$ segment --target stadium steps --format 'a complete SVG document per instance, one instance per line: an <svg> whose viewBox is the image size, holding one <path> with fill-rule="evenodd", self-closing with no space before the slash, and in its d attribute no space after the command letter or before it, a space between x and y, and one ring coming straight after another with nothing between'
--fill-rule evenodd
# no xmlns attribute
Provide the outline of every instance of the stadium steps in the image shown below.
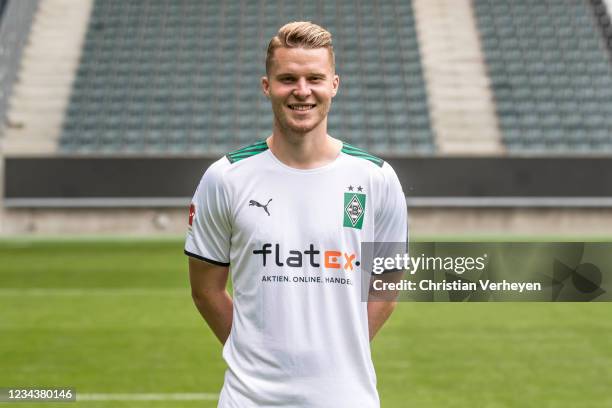
<svg viewBox="0 0 612 408"><path fill-rule="evenodd" d="M612 16L611 12L612 10L612 0L604 0L604 1L608 14Z"/></svg>
<svg viewBox="0 0 612 408"><path fill-rule="evenodd" d="M24 50L16 83L12 93L7 114L7 127L5 132L4 149L8 155L25 155L51 153L56 152L64 116L71 92L71 88L79 62L83 40L88 22L93 0L42 0L34 19L27 46Z"/></svg>
<svg viewBox="0 0 612 408"><path fill-rule="evenodd" d="M504 151L490 88L490 81L487 75L475 21L472 13L471 0L413 0L417 30L427 87L429 105L438 148L441 154L498 154Z"/></svg>
<svg viewBox="0 0 612 408"><path fill-rule="evenodd" d="M612 19L609 12L611 9L612 4L612 0L590 0L590 5L591 3L593 13L602 35L606 46L608 50L608 55L612 62Z"/></svg>

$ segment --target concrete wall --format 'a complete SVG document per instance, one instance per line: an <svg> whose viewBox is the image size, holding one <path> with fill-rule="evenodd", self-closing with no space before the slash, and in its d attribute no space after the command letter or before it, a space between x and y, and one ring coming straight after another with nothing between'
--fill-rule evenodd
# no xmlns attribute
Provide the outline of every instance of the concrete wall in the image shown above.
<svg viewBox="0 0 612 408"><path fill-rule="evenodd" d="M480 208L476 209L456 208L415 208L409 210L411 236L468 235L484 234L505 235L554 235L577 236L612 235L612 208L600 209L595 208L589 209L570 208L566 209L526 208ZM188 214L187 208L160 208L156 209L4 209L4 219L1 225L1 234L5 236L18 235L42 236L47 235L93 235L97 236L112 235L155 236L171 235L180 236L186 233Z"/></svg>

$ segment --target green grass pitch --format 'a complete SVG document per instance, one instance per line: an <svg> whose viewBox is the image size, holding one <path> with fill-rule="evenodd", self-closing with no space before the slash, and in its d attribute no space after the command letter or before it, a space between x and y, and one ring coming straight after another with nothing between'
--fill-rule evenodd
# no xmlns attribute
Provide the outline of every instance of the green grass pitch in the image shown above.
<svg viewBox="0 0 612 408"><path fill-rule="evenodd" d="M216 395L222 386L224 367L220 346L193 306L188 288L187 265L180 240L33 241L23 240L0 240L0 387L75 387L78 394L127 394L203 393ZM400 303L392 317L372 345L382 407L489 407L612 407L612 303L561 304L541 303ZM215 407L215 400L179 401L103 401L64 403L20 403L18 407Z"/></svg>

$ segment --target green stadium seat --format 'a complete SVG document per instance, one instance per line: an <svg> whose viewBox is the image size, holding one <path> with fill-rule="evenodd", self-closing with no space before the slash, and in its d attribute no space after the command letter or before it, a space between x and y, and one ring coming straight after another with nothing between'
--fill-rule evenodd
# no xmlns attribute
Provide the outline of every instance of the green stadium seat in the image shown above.
<svg viewBox="0 0 612 408"><path fill-rule="evenodd" d="M499 2L492 0L474 0L474 7L483 41L483 46L494 93L504 140L510 151L522 152L531 151L544 151L557 153L596 151L606 143L601 137L609 125L606 119L612 116L612 108L608 102L611 94L612 77L608 57L600 45L600 37L586 2L542 2L535 0L521 0L510 2ZM598 134L598 138L589 138L590 134Z"/></svg>
<svg viewBox="0 0 612 408"><path fill-rule="evenodd" d="M187 1L183 2L151 1L96 0L90 22L60 141L60 149L71 152L148 153L223 152L269 134L272 122L269 103L262 95L256 80L264 71L262 65L266 41L287 18L305 19L323 23L334 33L337 45L337 67L344 80L329 121L331 134L346 133L346 139L364 147L373 142L375 151L425 152L430 155L435 149L427 111L427 97L421 69L412 6L406 3L361 3L356 7L352 0L342 0L336 3L284 3L281 8L276 0L259 3ZM355 106L368 97L368 118L350 113L360 110ZM235 35L229 35L222 27L240 26ZM382 55L385 59L383 66L367 61L378 61Z"/></svg>

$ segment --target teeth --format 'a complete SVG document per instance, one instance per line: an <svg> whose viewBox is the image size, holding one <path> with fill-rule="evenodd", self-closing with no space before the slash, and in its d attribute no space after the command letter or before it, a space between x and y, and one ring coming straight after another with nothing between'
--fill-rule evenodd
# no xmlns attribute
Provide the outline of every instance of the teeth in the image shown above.
<svg viewBox="0 0 612 408"><path fill-rule="evenodd" d="M312 109L315 105L289 105L289 106L292 110L296 110L303 111Z"/></svg>

